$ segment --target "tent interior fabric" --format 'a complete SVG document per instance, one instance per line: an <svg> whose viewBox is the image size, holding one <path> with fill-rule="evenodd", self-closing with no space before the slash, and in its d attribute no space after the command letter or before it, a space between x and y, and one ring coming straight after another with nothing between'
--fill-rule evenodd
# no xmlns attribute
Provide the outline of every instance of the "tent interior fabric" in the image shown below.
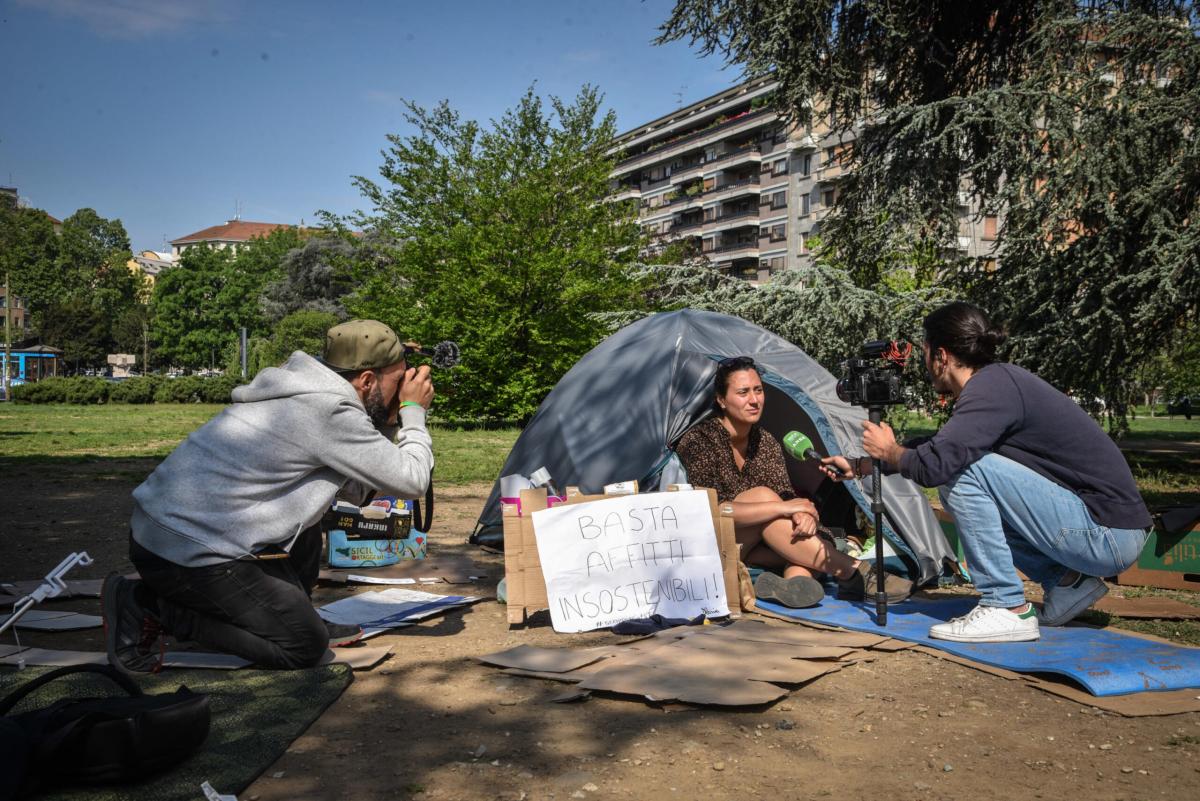
<svg viewBox="0 0 1200 801"><path fill-rule="evenodd" d="M837 399L835 378L804 352L784 339L737 317L687 309L648 316L611 335L579 360L547 396L514 445L500 475L528 475L545 465L558 487L577 486L590 493L600 492L607 483L637 479L643 492L656 490L661 472L673 455L672 447L688 429L711 413L713 376L721 359L734 356L752 357L767 389L762 426L781 440L790 429L808 434L818 451L831 454L861 455L861 423L867 412ZM886 511L885 534L920 584L941 576L944 561L955 558L936 518L918 486L897 474L884 477L882 491ZM856 506L870 520L871 478L838 484L826 479L813 463L788 459L788 469L797 492L816 499L824 525L856 531ZM498 541L502 523L497 479L470 541Z"/></svg>

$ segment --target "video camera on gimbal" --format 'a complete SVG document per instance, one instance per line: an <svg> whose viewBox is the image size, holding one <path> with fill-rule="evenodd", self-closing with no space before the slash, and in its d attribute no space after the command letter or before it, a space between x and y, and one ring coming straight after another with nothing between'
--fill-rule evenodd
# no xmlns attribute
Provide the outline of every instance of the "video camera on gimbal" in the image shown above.
<svg viewBox="0 0 1200 801"><path fill-rule="evenodd" d="M907 341L866 341L862 346L858 357L848 359L842 363L843 376L836 385L837 396L845 403L870 408L878 408L903 402L900 375L913 346Z"/></svg>

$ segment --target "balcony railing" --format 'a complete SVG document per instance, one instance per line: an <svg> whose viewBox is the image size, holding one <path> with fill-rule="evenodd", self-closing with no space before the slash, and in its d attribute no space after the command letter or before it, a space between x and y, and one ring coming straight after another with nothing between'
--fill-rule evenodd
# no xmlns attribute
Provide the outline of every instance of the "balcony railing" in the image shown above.
<svg viewBox="0 0 1200 801"><path fill-rule="evenodd" d="M760 181L759 175L737 181L732 182L728 182L705 191L703 194L708 195L727 190L750 185L758 185Z"/></svg>
<svg viewBox="0 0 1200 801"><path fill-rule="evenodd" d="M720 222L748 217L756 217L760 214L758 208L750 208L716 215L711 222Z"/></svg>
<svg viewBox="0 0 1200 801"><path fill-rule="evenodd" d="M656 150L664 149L668 147L678 146L701 138L710 136L723 130L740 124L776 113L773 109L768 108L755 112L746 113L722 123L702 129L691 134L685 135L624 159L616 164L618 169L626 165L648 156L654 155Z"/></svg>
<svg viewBox="0 0 1200 801"><path fill-rule="evenodd" d="M673 233L701 226L705 223L703 219L696 219L698 220L676 222L671 225L669 231Z"/></svg>
<svg viewBox="0 0 1200 801"><path fill-rule="evenodd" d="M741 156L749 155L752 156L761 156L759 145L753 144L724 153L706 161L704 166L707 166Z"/></svg>
<svg viewBox="0 0 1200 801"><path fill-rule="evenodd" d="M709 253L725 253L748 249L753 249L757 250L758 246L757 240L750 240L746 241L718 246L712 249Z"/></svg>
<svg viewBox="0 0 1200 801"><path fill-rule="evenodd" d="M685 192L681 192L667 200L666 205L671 205L679 203L683 203L689 201L699 200L704 193L705 192L698 192L690 194Z"/></svg>

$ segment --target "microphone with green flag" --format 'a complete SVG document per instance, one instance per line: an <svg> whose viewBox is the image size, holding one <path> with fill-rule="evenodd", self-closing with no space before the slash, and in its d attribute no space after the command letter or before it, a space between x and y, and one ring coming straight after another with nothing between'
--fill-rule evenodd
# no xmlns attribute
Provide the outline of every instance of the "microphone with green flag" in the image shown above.
<svg viewBox="0 0 1200 801"><path fill-rule="evenodd" d="M785 451L794 458L801 461L810 460L821 461L824 457L816 451L810 438L801 432L792 430L783 437L782 444ZM821 469L826 469L844 477L846 475L833 464L821 465Z"/></svg>

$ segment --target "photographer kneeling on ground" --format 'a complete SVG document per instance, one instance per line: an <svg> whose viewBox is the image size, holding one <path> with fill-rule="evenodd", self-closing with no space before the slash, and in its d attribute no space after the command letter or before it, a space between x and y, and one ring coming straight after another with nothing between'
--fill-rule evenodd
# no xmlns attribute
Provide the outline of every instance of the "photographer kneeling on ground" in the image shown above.
<svg viewBox="0 0 1200 801"><path fill-rule="evenodd" d="M1025 598L1018 570L1045 588L1041 625L1061 626L1082 613L1108 591L1102 577L1117 575L1135 562L1147 538L1151 519L1124 458L1110 438L1074 401L1028 371L1014 365L995 362L996 349L1006 337L979 308L958 301L934 311L924 319L924 361L935 390L956 400L952 415L937 433L899 446L890 427L864 422L863 450L924 487L938 487L944 508L952 514L975 585L981 594L979 605L965 616L931 627L932 638L968 642L1029 641L1039 638L1039 617ZM843 457L829 457L822 461L844 469L851 467ZM855 472L871 469L865 457Z"/></svg>
<svg viewBox="0 0 1200 801"><path fill-rule="evenodd" d="M135 581L112 575L103 583L102 602L109 662L127 672L148 672L160 666L162 633L244 658L262 667L299 668L317 665L330 645L346 644L362 636L357 627L327 625L310 604L321 555L320 519L337 495L362 504L372 490L410 499L425 493L434 461L425 416L434 394L428 366L408 369L405 346L390 327L374 320L355 320L330 328L321 360L296 351L282 367L262 370L250 384L234 389L233 403L192 434L134 491L130 555L143 580Z"/></svg>
<svg viewBox="0 0 1200 801"><path fill-rule="evenodd" d="M825 596L823 585L812 577L814 573L828 573L839 579L839 598L862 600L868 587L874 589L876 580L872 566L838 551L831 540L818 535L818 513L811 500L795 497L779 442L759 425L765 401L763 385L752 358L732 357L720 361L714 380L715 415L693 426L680 440L675 450L693 485L715 489L719 502L732 502L736 535L743 563L765 569L754 584L756 597L796 609L818 604ZM889 573L886 579L889 601L901 601L913 591L911 581Z"/></svg>

